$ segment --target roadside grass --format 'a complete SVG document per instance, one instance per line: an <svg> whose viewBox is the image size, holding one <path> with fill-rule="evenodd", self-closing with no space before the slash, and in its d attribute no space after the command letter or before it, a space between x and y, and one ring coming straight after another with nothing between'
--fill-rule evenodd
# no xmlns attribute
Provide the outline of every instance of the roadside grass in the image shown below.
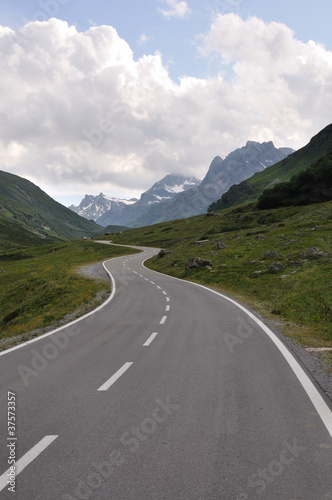
<svg viewBox="0 0 332 500"><path fill-rule="evenodd" d="M187 219L173 221L128 231L112 236L112 240L117 243L147 245L164 248L163 256L156 256L147 263L150 268L164 273L210 286L236 298L254 309L265 317L274 320L279 325L283 325L282 332L303 344L313 347L332 347L332 289L331 285L332 269L332 202L302 207L292 207L261 211L255 209L255 203L221 211L215 215L203 215ZM202 268L186 271L185 264L190 257L200 257L211 261L211 268ZM274 272L268 270L273 263L282 263L283 269ZM228 246L223 249L216 248L220 241ZM277 256L269 257L271 251L277 252ZM328 355L332 369L331 351Z"/></svg>
<svg viewBox="0 0 332 500"><path fill-rule="evenodd" d="M77 274L78 267L121 255L133 253L130 249L99 244L92 241L75 240L70 242L28 248L17 252L0 254L0 340L15 336L51 325L57 325L66 315L77 312L81 315L104 300L110 292L111 286L110 281L101 279L90 279Z"/></svg>

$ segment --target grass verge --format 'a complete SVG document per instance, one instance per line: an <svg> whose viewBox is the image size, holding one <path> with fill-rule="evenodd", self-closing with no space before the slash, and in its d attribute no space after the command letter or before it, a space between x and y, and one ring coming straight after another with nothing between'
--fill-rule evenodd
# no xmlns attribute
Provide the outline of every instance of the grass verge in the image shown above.
<svg viewBox="0 0 332 500"><path fill-rule="evenodd" d="M101 279L89 279L78 274L76 269L80 266L93 263L117 256L136 252L126 248L108 246L89 241L74 240L74 241L31 248L17 252L0 255L0 339L4 340L27 332L57 324L67 315L76 311L81 315L104 300L110 291L111 285L110 281Z"/></svg>

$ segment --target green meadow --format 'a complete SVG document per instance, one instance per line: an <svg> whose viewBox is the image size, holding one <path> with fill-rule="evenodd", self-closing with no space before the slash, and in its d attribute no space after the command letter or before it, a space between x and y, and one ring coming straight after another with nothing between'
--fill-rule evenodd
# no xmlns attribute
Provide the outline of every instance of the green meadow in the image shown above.
<svg viewBox="0 0 332 500"><path fill-rule="evenodd" d="M68 314L76 313L81 315L105 300L111 288L111 280L97 279L91 279L84 277L77 272L80 266L91 264L121 255L131 253L130 249L99 244L92 241L72 240L74 241L28 248L17 252L9 253L0 255L0 340L37 330L36 335L40 333L42 329L51 325L55 326Z"/></svg>

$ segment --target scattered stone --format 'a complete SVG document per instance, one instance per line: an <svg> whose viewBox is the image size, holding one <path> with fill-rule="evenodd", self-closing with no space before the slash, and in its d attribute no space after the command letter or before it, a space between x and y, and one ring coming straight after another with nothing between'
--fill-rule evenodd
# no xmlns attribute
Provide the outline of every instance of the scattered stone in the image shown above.
<svg viewBox="0 0 332 500"><path fill-rule="evenodd" d="M317 247L313 246L311 247L307 249L306 248L305 255L317 255L319 253L319 249Z"/></svg>
<svg viewBox="0 0 332 500"><path fill-rule="evenodd" d="M161 249L158 254L158 257L161 258L165 257L167 254L171 254L174 253L170 250L166 249Z"/></svg>
<svg viewBox="0 0 332 500"><path fill-rule="evenodd" d="M211 269L212 267L212 263L209 261L208 260L197 257L195 257L187 260L185 267L186 271L188 271L195 268L208 267Z"/></svg>
<svg viewBox="0 0 332 500"><path fill-rule="evenodd" d="M255 239L260 240L266 239L266 235L265 237L262 233L260 233L256 235L255 238Z"/></svg>
<svg viewBox="0 0 332 500"><path fill-rule="evenodd" d="M290 261L288 264L289 267L301 267L301 265L302 265L300 261Z"/></svg>
<svg viewBox="0 0 332 500"><path fill-rule="evenodd" d="M329 254L325 252L321 252L316 246L311 246L313 247L310 247L303 252L299 252L298 255L300 258L309 257L320 258L324 257L328 257Z"/></svg>
<svg viewBox="0 0 332 500"><path fill-rule="evenodd" d="M279 253L273 250L270 250L266 252L265 251L264 258L272 258L281 257Z"/></svg>
<svg viewBox="0 0 332 500"><path fill-rule="evenodd" d="M276 262L272 263L268 270L269 273L276 273L285 269L285 266L280 262Z"/></svg>
<svg viewBox="0 0 332 500"><path fill-rule="evenodd" d="M250 265L253 265L257 263L257 261L253 260L255 261L250 261L246 262Z"/></svg>
<svg viewBox="0 0 332 500"><path fill-rule="evenodd" d="M206 243L210 241L209 239L206 239L202 240L194 241L193 244L198 245L200 245Z"/></svg>
<svg viewBox="0 0 332 500"><path fill-rule="evenodd" d="M282 275L277 278L279 279L284 279L292 276L290 275Z"/></svg>
<svg viewBox="0 0 332 500"><path fill-rule="evenodd" d="M228 248L228 245L227 245L220 240L217 243L217 250L224 249Z"/></svg>
<svg viewBox="0 0 332 500"><path fill-rule="evenodd" d="M251 277L256 278L263 274L263 271L256 271L252 273L251 276Z"/></svg>
<svg viewBox="0 0 332 500"><path fill-rule="evenodd" d="M218 217L221 215L218 213L213 212L209 212L205 214L205 218L206 217L216 216Z"/></svg>

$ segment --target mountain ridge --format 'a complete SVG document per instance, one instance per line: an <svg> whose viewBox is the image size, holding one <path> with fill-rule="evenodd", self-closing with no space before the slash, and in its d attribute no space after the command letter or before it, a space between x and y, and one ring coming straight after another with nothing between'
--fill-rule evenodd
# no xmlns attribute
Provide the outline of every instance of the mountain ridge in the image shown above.
<svg viewBox="0 0 332 500"><path fill-rule="evenodd" d="M262 171L268 166L283 159L289 154L295 152L290 148L275 148L272 141L260 143L253 141L247 141L246 145L233 151L223 160L219 155L213 159L207 172L203 180L200 185L187 191L178 194L171 200L152 208L145 214L136 220L132 227L138 227L180 218L185 218L201 214L206 212L211 202L215 200L232 185L240 180L245 179L252 174L258 171Z"/></svg>
<svg viewBox="0 0 332 500"><path fill-rule="evenodd" d="M18 249L23 247L73 239L85 236L97 235L102 228L94 222L86 220L54 200L36 185L22 177L0 170L0 249L5 250Z"/></svg>
<svg viewBox="0 0 332 500"><path fill-rule="evenodd" d="M136 220L144 215L153 205L157 205L173 198L177 193L182 192L192 187L201 184L200 180L192 176L186 176L179 174L168 174L142 194L139 200L132 204L128 204L116 212L111 210L107 211L98 219L98 223L104 226L112 225L129 226L133 224Z"/></svg>

